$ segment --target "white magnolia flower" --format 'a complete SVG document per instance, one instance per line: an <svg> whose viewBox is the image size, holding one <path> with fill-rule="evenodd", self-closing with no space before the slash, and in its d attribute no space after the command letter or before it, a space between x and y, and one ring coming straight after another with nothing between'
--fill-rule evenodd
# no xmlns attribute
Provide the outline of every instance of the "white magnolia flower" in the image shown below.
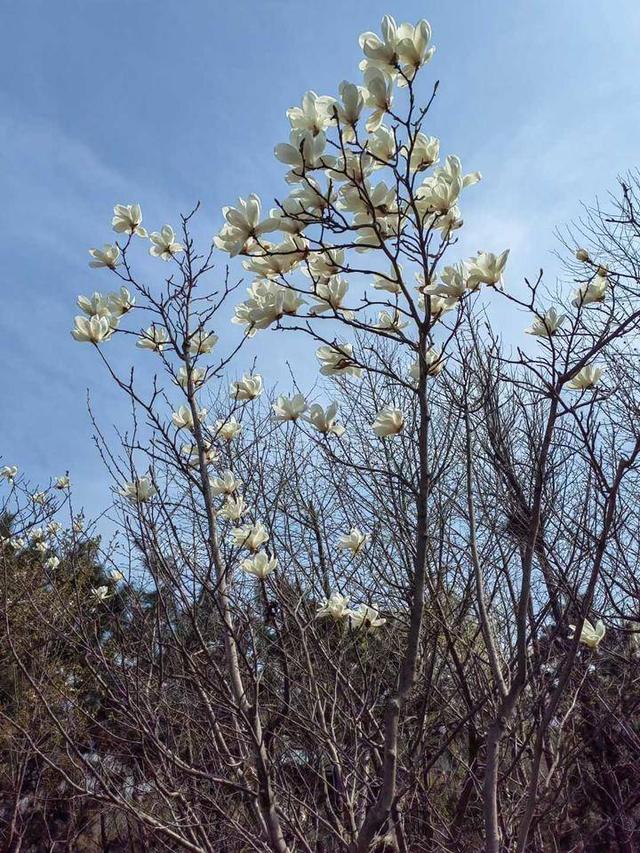
<svg viewBox="0 0 640 853"><path fill-rule="evenodd" d="M399 56L397 48L399 38L395 18L385 14L381 23L382 39L375 33L369 31L361 34L359 38L359 44L365 55L366 59L359 64L362 71L371 66L384 68L387 73L396 75L398 70Z"/></svg>
<svg viewBox="0 0 640 853"><path fill-rule="evenodd" d="M270 210L270 216L278 219L278 230L285 231L295 234L301 233L308 224L316 221L335 199L335 193L323 188L309 176L304 185L293 189L289 196L282 202L280 207Z"/></svg>
<svg viewBox="0 0 640 853"><path fill-rule="evenodd" d="M132 296L127 288L123 286L117 291L110 293L107 298L110 312L116 317L120 317L132 310L135 305L135 298Z"/></svg>
<svg viewBox="0 0 640 853"><path fill-rule="evenodd" d="M356 251L363 252L378 248L383 245L385 241L398 235L400 224L399 218L395 213L389 216L377 217L375 223L368 214L358 214L354 217L353 225L357 230L357 235L355 239Z"/></svg>
<svg viewBox="0 0 640 853"><path fill-rule="evenodd" d="M416 72L425 64L429 62L435 51L435 47L430 46L431 34L431 28L428 22L422 18L413 28L410 24L401 24L398 28L397 33L398 39L397 48L403 73L410 79L414 77ZM399 78L399 85L404 85L404 80Z"/></svg>
<svg viewBox="0 0 640 853"><path fill-rule="evenodd" d="M277 558L270 558L266 552L259 552L252 558L243 560L241 564L242 570L246 573L254 576L261 580L263 580L277 568L278 562Z"/></svg>
<svg viewBox="0 0 640 853"><path fill-rule="evenodd" d="M321 281L316 285L314 297L318 303L310 308L310 313L315 314L321 314L327 312L336 312L342 308L344 300L348 292L349 284L347 280L339 276L332 276L331 278ZM352 312L343 310L341 313L345 316L350 316Z"/></svg>
<svg viewBox="0 0 640 853"><path fill-rule="evenodd" d="M270 280L256 280L247 291L251 298L236 306L232 323L247 326L246 333L250 338L257 330L266 328L286 315L293 316L304 302L303 298L295 291Z"/></svg>
<svg viewBox="0 0 640 853"><path fill-rule="evenodd" d="M108 268L115 269L119 262L120 256L120 250L118 246L114 244L104 244L102 249L95 248L89 249L89 254L92 256L93 260L89 262L89 266L93 268Z"/></svg>
<svg viewBox="0 0 640 853"><path fill-rule="evenodd" d="M207 372L206 368L203 368L192 366L191 371L191 377L194 389L200 387L204 384ZM186 392L188 389L188 369L183 365L178 371L175 381Z"/></svg>
<svg viewBox="0 0 640 853"><path fill-rule="evenodd" d="M362 373L362 368L357 365L353 358L353 348L351 344L345 343L335 343L332 345L324 345L318 348L316 355L321 364L320 373L328 376L349 375L359 378Z"/></svg>
<svg viewBox="0 0 640 853"><path fill-rule="evenodd" d="M105 297L100 293L96 291L90 297L79 295L75 301L78 306L88 317L104 317L110 320L111 316L111 310L109 304L108 297Z"/></svg>
<svg viewBox="0 0 640 853"><path fill-rule="evenodd" d="M256 399L262 393L263 387L262 377L259 375L248 375L244 374L242 379L231 383L230 388L230 396L238 401L248 401Z"/></svg>
<svg viewBox="0 0 640 853"><path fill-rule="evenodd" d="M96 344L108 341L112 336L114 330L112 324L112 319L105 317L94 316L88 317L76 316L74 319L74 328L71 333L74 339L79 342L89 342Z"/></svg>
<svg viewBox="0 0 640 853"><path fill-rule="evenodd" d="M427 291L426 293L421 293L419 300L419 304L424 310L428 300L430 317L434 322L441 318L443 314L455 308L458 304L458 298L442 296L434 292Z"/></svg>
<svg viewBox="0 0 640 853"><path fill-rule="evenodd" d="M307 259L308 267L308 273L315 279L325 280L339 273L344 268L344 259L345 253L343 249L338 249L330 247L309 254Z"/></svg>
<svg viewBox="0 0 640 853"><path fill-rule="evenodd" d="M349 612L349 624L352 629L367 631L376 629L387 623L385 619L380 617L378 609L364 604L359 606L357 610Z"/></svg>
<svg viewBox="0 0 640 853"><path fill-rule="evenodd" d="M281 243L274 245L263 244L264 251L253 253L243 263L244 268L262 278L274 278L282 276L293 270L306 256L308 251L306 242L298 235L286 234Z"/></svg>
<svg viewBox="0 0 640 853"><path fill-rule="evenodd" d="M146 331L142 332L135 345L139 348L148 349L152 351L159 352L163 351L169 343L169 336L167 330L162 326L150 325Z"/></svg>
<svg viewBox="0 0 640 853"><path fill-rule="evenodd" d="M57 556L52 556L47 559L44 564L45 568L51 570L55 570L60 564L60 560Z"/></svg>
<svg viewBox="0 0 640 853"><path fill-rule="evenodd" d="M44 555L49 549L48 544L45 542L37 542L34 547L41 555Z"/></svg>
<svg viewBox="0 0 640 853"><path fill-rule="evenodd" d="M608 280L606 276L598 274L591 281L582 285L575 291L572 303L575 307L580 307L586 305L603 301L608 289Z"/></svg>
<svg viewBox="0 0 640 853"><path fill-rule="evenodd" d="M317 611L316 618L322 618L327 617L337 621L344 619L349 616L351 612L348 606L349 598L337 592L332 592L329 598L324 599Z"/></svg>
<svg viewBox="0 0 640 853"><path fill-rule="evenodd" d="M366 105L374 109L366 123L367 132L372 132L378 129L382 123L385 113L391 109L393 98L393 79L379 67L366 67L364 74L365 100Z"/></svg>
<svg viewBox="0 0 640 853"><path fill-rule="evenodd" d="M207 354L211 352L218 341L218 337L215 333L207 333L205 329L200 328L189 336L188 349L190 354L196 356L196 355Z"/></svg>
<svg viewBox="0 0 640 853"><path fill-rule="evenodd" d="M42 541L46 538L46 534L44 529L40 527L32 529L29 533L29 537L32 542L37 542Z"/></svg>
<svg viewBox="0 0 640 853"><path fill-rule="evenodd" d="M419 132L415 137L414 142L409 158L409 168L411 172L416 172L423 171L429 168L438 161L440 142L438 138L428 136ZM409 153L407 148L403 147L403 154L407 157Z"/></svg>
<svg viewBox="0 0 640 853"><path fill-rule="evenodd" d="M337 548L341 550L349 550L354 557L361 552L369 538L369 534L361 532L357 527L353 527L348 534L343 534L338 541Z"/></svg>
<svg viewBox="0 0 640 853"><path fill-rule="evenodd" d="M15 466L10 466L4 465L0 470L0 479L5 479L12 484L18 473L18 467L14 465Z"/></svg>
<svg viewBox="0 0 640 853"><path fill-rule="evenodd" d="M314 91L308 91L303 97L301 106L288 109L286 113L291 125L292 130L311 132L314 136L326 130L334 121L335 106L336 102L334 98L327 96L318 96Z"/></svg>
<svg viewBox="0 0 640 853"><path fill-rule="evenodd" d="M369 177L377 165L375 159L369 154L348 150L345 156L341 155L333 160L331 169L327 171L327 176L336 182L350 181L358 185L362 185L368 176Z"/></svg>
<svg viewBox="0 0 640 853"><path fill-rule="evenodd" d="M466 283L464 279L463 270L461 266L446 266L443 269L439 280L436 285L434 292L440 295L456 299L460 299L465 294L466 288Z"/></svg>
<svg viewBox="0 0 640 853"><path fill-rule="evenodd" d="M404 429L405 423L404 413L398 409L390 407L385 407L378 413L374 422L372 425L372 429L377 436L382 438L396 435Z"/></svg>
<svg viewBox="0 0 640 853"><path fill-rule="evenodd" d="M181 448L181 454L187 457L187 464L191 467L199 468L200 462L200 454L197 444L189 443L184 443ZM220 454L211 442L205 442L204 447L204 461L206 465L218 463Z"/></svg>
<svg viewBox="0 0 640 853"><path fill-rule="evenodd" d="M365 92L363 88L347 81L342 81L339 87L339 91L341 103L336 105L337 113L344 140L348 142L354 141L356 136L356 128L364 106L364 96Z"/></svg>
<svg viewBox="0 0 640 853"><path fill-rule="evenodd" d="M55 483L53 487L59 490L65 490L70 488L70 479L68 475L63 475L56 478Z"/></svg>
<svg viewBox="0 0 640 853"><path fill-rule="evenodd" d="M394 309L392 313L384 310L379 313L376 328L387 331L400 331L408 325L408 322L398 310L399 309Z"/></svg>
<svg viewBox="0 0 640 853"><path fill-rule="evenodd" d="M103 602L107 600L110 596L109 589L106 585L102 585L95 588L91 588L91 593L94 599L99 602Z"/></svg>
<svg viewBox="0 0 640 853"><path fill-rule="evenodd" d="M374 289L388 292L394 294L398 294L402 292L401 285L396 276L395 270L391 269L386 275L382 274L375 274L373 284Z"/></svg>
<svg viewBox="0 0 640 853"><path fill-rule="evenodd" d="M247 524L231 530L231 536L235 545L246 549L254 553L258 551L262 545L268 541L269 537L268 531L261 521L251 524Z"/></svg>
<svg viewBox="0 0 640 853"><path fill-rule="evenodd" d="M141 227L142 217L141 208L139 204L134 204L126 205L116 204L113 210L114 214L112 221L113 230L117 233L123 233L129 235L135 234L141 237L147 237L146 229Z"/></svg>
<svg viewBox="0 0 640 853"><path fill-rule="evenodd" d="M179 253L184 252L184 248L175 238L175 234L173 228L169 225L164 225L159 232L151 232L150 237L152 244L149 252L152 256L161 258L162 260L167 261Z"/></svg>
<svg viewBox="0 0 640 853"><path fill-rule="evenodd" d="M341 425L336 423L336 419L338 408L338 403L332 402L325 411L319 404L312 404L304 417L316 430L326 435L333 434L339 437L344 434L345 428Z"/></svg>
<svg viewBox="0 0 640 853"><path fill-rule="evenodd" d="M566 315L557 313L556 309L552 307L540 316L536 314L530 327L525 330L526 333L536 336L548 338L555 334L566 318Z"/></svg>
<svg viewBox="0 0 640 853"><path fill-rule="evenodd" d="M426 215L423 221L423 225L424 229L431 228L441 231L444 239L450 237L452 232L462 227L463 221L459 207L454 204L446 213L434 213L430 215Z"/></svg>
<svg viewBox="0 0 640 853"><path fill-rule="evenodd" d="M337 205L338 208L356 214L357 222L354 218L354 226L360 222L369 223L373 222L371 210L375 211L376 222L385 228L385 219L389 226L398 221L396 191L394 187L388 188L384 180L373 186L366 180L364 186L357 187L351 184L347 184L341 188Z"/></svg>
<svg viewBox="0 0 640 853"><path fill-rule="evenodd" d="M381 168L384 164L393 163L396 152L396 139L392 130L382 123L375 131L370 134L366 144L367 151L373 156L374 160L373 169Z"/></svg>
<svg viewBox="0 0 640 853"><path fill-rule="evenodd" d="M602 368L595 367L588 365L583 368L570 380L566 383L565 387L572 390L584 391L594 388L598 383L603 372Z"/></svg>
<svg viewBox="0 0 640 853"><path fill-rule="evenodd" d="M143 503L148 501L158 493L156 488L150 476L146 475L130 482L126 482L119 493L123 497L135 503Z"/></svg>
<svg viewBox="0 0 640 853"><path fill-rule="evenodd" d="M510 250L506 250L497 256L492 253L486 252L482 252L465 263L466 282L469 290L474 290L478 288L481 283L493 286L499 286L501 282L503 273Z"/></svg>
<svg viewBox="0 0 640 853"><path fill-rule="evenodd" d="M280 421L295 421L307 410L308 406L304 396L299 393L290 398L282 395L278 397L276 403L272 406L274 413L276 419Z"/></svg>
<svg viewBox="0 0 640 853"><path fill-rule="evenodd" d="M458 157L454 155L449 155L446 160L445 165L434 170L433 174L425 179L418 191L415 204L422 215L433 214L444 215L449 213L455 206L462 191L466 187L478 182L482 178L478 172L463 175L461 163Z"/></svg>
<svg viewBox="0 0 640 853"><path fill-rule="evenodd" d="M397 24L393 17L385 15L381 24L382 39L374 32L365 32L360 37L359 42L366 58L359 64L362 70L373 67L382 68L389 74L395 76L402 72L398 79L399 85L407 85L407 80L413 79L417 70L429 61L436 49L430 46L431 30L429 23L424 19L419 21L415 26L408 23Z"/></svg>
<svg viewBox="0 0 640 853"><path fill-rule="evenodd" d="M210 478L209 481L211 492L214 496L225 495L231 495L241 487L241 481L235 478L233 472L226 470L221 477Z"/></svg>
<svg viewBox="0 0 640 853"><path fill-rule="evenodd" d="M250 194L247 199L239 198L238 207L225 206L221 209L226 222L214 241L215 246L233 256L245 252L251 247L252 243L264 234L277 229L278 225L277 220L270 217L260 222L261 208L260 198L255 194Z"/></svg>
<svg viewBox="0 0 640 853"><path fill-rule="evenodd" d="M575 253L575 257L580 261L585 263L589 261L590 257L588 251L580 247Z"/></svg>
<svg viewBox="0 0 640 853"><path fill-rule="evenodd" d="M177 429L186 428L193 429L194 423L192 412L190 407L183 405L181 405L178 410L172 413L172 420ZM206 418L207 410L203 408L197 412L198 421L202 422Z"/></svg>
<svg viewBox="0 0 640 853"><path fill-rule="evenodd" d="M109 575L113 582L117 583L124 580L124 574L120 570L114 569L109 569Z"/></svg>
<svg viewBox="0 0 640 853"><path fill-rule="evenodd" d="M281 143L275 146L274 152L277 160L292 167L286 177L288 183L298 183L309 169L316 169L325 165L323 158L326 145L326 137L324 132L313 133L307 130L302 129L291 131L289 143ZM330 162L331 158L325 157L326 163Z"/></svg>
<svg viewBox="0 0 640 853"><path fill-rule="evenodd" d="M242 496L232 497L228 495L223 506L218 513L221 517L229 521L239 521L244 514L246 514L248 508Z"/></svg>
<svg viewBox="0 0 640 853"><path fill-rule="evenodd" d="M85 519L83 514L79 513L73 518L72 523L72 531L77 534L82 533L84 529L85 525Z"/></svg>
<svg viewBox="0 0 640 853"><path fill-rule="evenodd" d="M425 368L427 376L437 376L444 368L445 361L441 354L437 349L432 347L424 355ZM418 357L412 364L409 371L409 377L417 383L419 379L420 365L420 360Z"/></svg>
<svg viewBox="0 0 640 853"><path fill-rule="evenodd" d="M594 626L589 620L585 619L583 625L579 640L592 649L596 649L604 637L606 632L605 624L599 619ZM575 636L576 629L576 625L569 625L569 629L573 632L571 639Z"/></svg>
<svg viewBox="0 0 640 853"><path fill-rule="evenodd" d="M220 437L222 440L229 441L233 440L240 432L242 428L241 424L233 416L226 421L218 420L216 422L216 435Z"/></svg>
<svg viewBox="0 0 640 853"><path fill-rule="evenodd" d="M52 536L56 536L62 528L61 524L55 521L52 521L47 524L47 533Z"/></svg>

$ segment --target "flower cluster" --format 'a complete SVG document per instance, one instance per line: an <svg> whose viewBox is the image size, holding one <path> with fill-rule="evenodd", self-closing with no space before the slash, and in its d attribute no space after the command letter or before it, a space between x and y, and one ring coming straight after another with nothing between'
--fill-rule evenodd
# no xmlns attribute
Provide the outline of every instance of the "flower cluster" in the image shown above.
<svg viewBox="0 0 640 853"><path fill-rule="evenodd" d="M209 478L209 490L214 497L222 497L224 501L217 513L218 517L238 526L232 527L229 535L234 546L249 552L250 556L241 562L241 567L244 572L264 581L277 567L278 563L277 559L261 549L269 540L268 530L261 521L240 524L242 519L249 511L241 492L242 483L230 470L226 470L219 476Z"/></svg>
<svg viewBox="0 0 640 853"><path fill-rule="evenodd" d="M336 622L345 621L350 628L367 632L383 626L387 620L380 617L378 609L370 605L362 604L355 609L349 608L349 598L337 592L333 592L329 597L322 602L316 613L316 618L329 618Z"/></svg>
<svg viewBox="0 0 640 853"><path fill-rule="evenodd" d="M118 291L104 295L96 291L90 297L82 296L77 297L77 303L83 314L75 317L72 335L76 341L92 343L96 345L109 341L116 330L122 317L135 306L135 299L124 285ZM116 204L113 210L112 227L116 234L125 236L129 240L134 236L150 239L151 245L149 251L150 255L167 261L184 252L184 247L177 241L173 228L169 225L164 225L159 231L149 234L142 225L142 212L139 204ZM122 262L120 245L107 243L101 248L92 248L88 251L92 259L88 265L94 269L105 268L117 273L117 269ZM148 340L148 333L144 333L140 341ZM160 347L148 346L146 347L160 352ZM162 336L164 329L157 333ZM161 343L167 343L167 337ZM145 345L139 341L138 346Z"/></svg>
<svg viewBox="0 0 640 853"><path fill-rule="evenodd" d="M450 154L440 165L440 141L420 130L424 117L400 131L394 105L396 86L412 89L417 72L430 60L434 52L428 21L398 24L391 16L384 16L381 37L369 31L360 37L362 82L341 82L337 97L306 92L300 105L286 111L290 126L289 141L275 146L275 157L288 167L289 194L264 216L258 195L241 198L235 207L223 207L224 225L214 240L217 247L231 256L242 255L244 268L257 277L248 289L248 299L236 306L233 322L244 327L246 336L280 323L286 316L299 316L310 299L307 320L341 319L388 336L402 336L416 303L436 321L465 295L483 285L500 288L508 253L481 252L458 268L447 268L439 279L425 269L421 270L417 297L412 296L398 264L374 277L373 287L395 298L378 312L375 324L363 312L366 307L346 304L352 288L349 276L354 270L349 251L362 252L399 245L433 229L446 242L452 231L463 226L459 203L464 190L481 180L478 172L464 172L459 158ZM348 341L335 341L317 349L321 375L359 379L364 368ZM387 435L399 433L403 419L396 417L392 425L379 427ZM430 376L438 375L445 362L440 357L427 367ZM278 416L283 420L295 420L303 411ZM298 271L304 276L300 282L291 277ZM316 237L315 225L322 229L322 239ZM408 299L411 305L400 305L399 299Z"/></svg>

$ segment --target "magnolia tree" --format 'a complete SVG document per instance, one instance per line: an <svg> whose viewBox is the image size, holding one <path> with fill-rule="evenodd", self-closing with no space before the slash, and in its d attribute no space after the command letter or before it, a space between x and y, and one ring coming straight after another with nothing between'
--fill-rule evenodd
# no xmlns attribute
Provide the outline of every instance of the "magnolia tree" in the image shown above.
<svg viewBox="0 0 640 853"><path fill-rule="evenodd" d="M225 224L203 253L191 237L191 218L147 235L139 204L116 205L112 224L119 241L91 251L91 265L116 278L114 292L81 297L72 335L92 348L132 404L132 425L117 450L96 424L96 440L112 479L121 544L102 550L102 569L87 569L87 548L46 546L44 567L27 583L22 565L37 558L26 540L38 519L24 518L4 539L6 649L34 704L56 731L55 742L44 744L11 709L2 711L7 731L22 739L69 799L85 798L102 822L103 845L127 824L131 849L358 851L588 849L636 849L640 811L631 768L640 742L632 716L638 705L637 461L640 450L635 336L640 316L634 191L625 184L613 215L590 211L592 253L580 247L566 269L577 285L570 296L546 291L541 277L514 292L502 288L508 250L499 245L465 259L456 250L465 192L481 179L454 155L442 156L428 116L438 83L424 102L419 78L434 54L429 23L400 24L385 16L381 34L363 33L360 83L341 82L337 98L309 92L287 112L291 138L274 149L289 186L266 215L256 194L223 209ZM272 398L258 373L233 374L239 353L278 331L314 348L322 380L307 393L292 375L290 393ZM528 340L508 351L481 318L488 299L500 301L510 316L528 315ZM128 337L157 368L150 382L119 370L108 349ZM34 674L23 639L15 637L26 615L46 625L48 659ZM211 272L219 254L240 257L251 282L243 302L229 276ZM134 270L137 253L147 244L165 284L147 284ZM16 804L24 794L24 776L9 774ZM222 331L229 304L241 335ZM19 838L19 806L6 821ZM0 473L11 483L19 473L8 465Z"/></svg>

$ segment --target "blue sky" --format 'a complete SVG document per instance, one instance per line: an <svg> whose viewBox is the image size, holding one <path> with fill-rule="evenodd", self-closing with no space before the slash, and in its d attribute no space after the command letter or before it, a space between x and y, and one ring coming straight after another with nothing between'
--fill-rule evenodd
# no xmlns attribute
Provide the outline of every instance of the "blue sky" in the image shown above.
<svg viewBox="0 0 640 853"><path fill-rule="evenodd" d="M111 387L90 348L74 343L69 335L76 296L112 284L87 267L87 249L112 239L110 220L113 203L141 202L147 225L157 228L201 200L200 233L206 237L221 227L220 206L254 190L266 201L282 194L283 167L272 158L273 145L287 138L286 110L308 89L334 95L341 79L358 79L358 33L377 28L384 12L403 20L430 19L437 52L423 78L442 81L427 131L441 138L444 152L458 153L468 170L481 170L485 180L464 198L465 246L498 251L511 246L508 286L515 289L524 274L534 276L542 265L551 283L558 272L553 228L579 216L581 204L614 188L616 174L640 164L640 7L636 0L484 0L421 2L262 0L229 3L152 0L21 0L4 13L0 46L0 230L2 236L0 352L2 371L0 454L4 463L17 463L36 484L69 468L75 484L75 502L95 514L109 501L108 483L91 439L85 392L90 386L97 418L106 426L127 423L126 403ZM290 350L270 347L265 379L280 377ZM258 335L252 357L268 347L267 339Z"/></svg>

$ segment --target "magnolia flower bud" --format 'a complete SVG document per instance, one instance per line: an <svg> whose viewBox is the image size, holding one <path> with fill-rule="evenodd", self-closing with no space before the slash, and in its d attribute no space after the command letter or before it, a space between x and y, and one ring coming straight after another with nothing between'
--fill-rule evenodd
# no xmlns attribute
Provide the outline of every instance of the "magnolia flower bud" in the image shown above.
<svg viewBox="0 0 640 853"><path fill-rule="evenodd" d="M589 253L584 248L579 248L575 253L575 257L582 262L588 262L590 259Z"/></svg>

